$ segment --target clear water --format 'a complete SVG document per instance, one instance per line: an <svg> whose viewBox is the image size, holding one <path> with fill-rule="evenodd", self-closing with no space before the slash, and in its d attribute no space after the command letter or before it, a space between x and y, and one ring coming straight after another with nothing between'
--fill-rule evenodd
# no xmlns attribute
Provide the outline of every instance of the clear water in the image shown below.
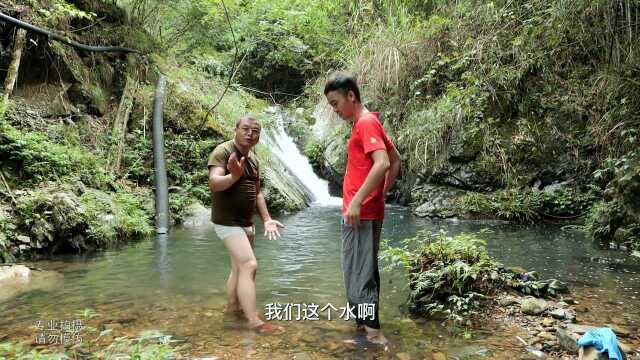
<svg viewBox="0 0 640 360"><path fill-rule="evenodd" d="M0 335L16 341L32 339L36 334L33 324L39 320L76 319L86 307L100 314L95 323L123 322L124 326L113 331L121 335L134 335L143 330L156 329L186 339L192 354L234 357L283 358L302 351L318 358L351 357L354 353L342 346L342 340L353 336L353 325L343 320L289 321L280 323L287 329L287 336L256 336L246 331L241 322L221 315L226 299L224 288L229 269L229 261L224 247L209 224L195 228L175 229L166 237L147 240L92 255L62 256L36 263L38 267L62 272L63 276L46 287L24 293L0 303ZM445 229L451 233L474 232L488 227L493 232L485 235L491 255L508 266L518 266L537 271L545 278L553 277L567 282L574 288L575 297L589 299L596 297L601 304L616 304L607 321L628 314L620 321L629 326L638 326L640 278L640 263L620 253L597 249L581 233L561 231L559 227L545 226L527 227L481 222L435 222L414 217L406 208L388 206L382 237L396 243L422 229L433 232ZM278 218L286 226L279 241L271 241L259 236L255 249L258 260L257 295L260 313L268 303L334 305L337 309L345 303L340 266L340 227L337 207L314 206L305 210ZM403 307L407 294L400 271L382 272L382 322L393 345L391 351L382 355L364 352L372 356L392 357L399 352L416 359L436 351L463 358L469 353L488 350L491 358L513 358L514 354L522 353L512 329L506 327L477 329L469 340L448 333L447 328L435 322L410 320ZM590 260L595 257L621 259L613 265ZM257 232L262 233L261 223L257 223Z"/></svg>

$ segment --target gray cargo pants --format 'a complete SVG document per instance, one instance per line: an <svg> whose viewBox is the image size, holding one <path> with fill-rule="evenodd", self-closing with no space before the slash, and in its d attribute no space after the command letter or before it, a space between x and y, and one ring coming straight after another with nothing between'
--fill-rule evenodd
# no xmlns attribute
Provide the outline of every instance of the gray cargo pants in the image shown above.
<svg viewBox="0 0 640 360"><path fill-rule="evenodd" d="M342 266L347 298L350 307L354 307L354 315L356 315L356 323L376 329L380 328L378 316L380 285L380 277L378 267L378 253L382 227L382 220L361 220L358 227L347 225L342 219Z"/></svg>

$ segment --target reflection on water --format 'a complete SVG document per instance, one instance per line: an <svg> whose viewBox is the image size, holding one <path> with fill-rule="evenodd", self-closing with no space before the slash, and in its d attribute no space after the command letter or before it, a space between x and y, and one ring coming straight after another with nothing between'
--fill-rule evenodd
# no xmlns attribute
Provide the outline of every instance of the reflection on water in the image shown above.
<svg viewBox="0 0 640 360"><path fill-rule="evenodd" d="M352 323L341 320L294 321L286 322L287 336L274 338L251 335L236 319L223 316L222 311L226 298L224 286L229 270L229 261L222 243L216 236L209 224L193 229L175 229L169 235L92 255L62 256L49 261L39 262L37 266L62 272L65 279L55 287L31 291L0 303L0 328L13 339L34 337L33 323L37 320L77 318L80 311L89 307L103 316L102 322L129 320L118 332L133 335L143 329L158 329L188 339L194 353L239 356L251 355L270 357L306 351L325 358L349 356L349 351L342 346L342 340L353 335ZM436 234L442 228L450 233L475 232L488 227L492 232L485 235L491 255L507 266L518 266L537 271L545 278L558 278L577 287L595 287L614 298L626 298L627 312L638 314L638 294L640 279L638 263L620 253L597 249L579 232L562 232L559 227L543 226L524 227L497 223L454 221L432 221L413 217L407 209L389 205L382 236L395 244L422 229ZM258 260L257 295L261 312L268 303L316 304L321 307L330 304L338 308L345 303L340 266L340 229L338 208L317 206L278 219L286 225L280 241L271 241L259 236L255 250ZM401 274L383 272L381 320L394 345L393 353L402 352L417 358L436 351L454 354L460 351L490 352L492 358L509 358L521 350L510 329L484 332L480 328L472 341L448 336L445 328L436 323L409 320L403 310L407 293ZM262 234L262 224L257 223L257 233Z"/></svg>

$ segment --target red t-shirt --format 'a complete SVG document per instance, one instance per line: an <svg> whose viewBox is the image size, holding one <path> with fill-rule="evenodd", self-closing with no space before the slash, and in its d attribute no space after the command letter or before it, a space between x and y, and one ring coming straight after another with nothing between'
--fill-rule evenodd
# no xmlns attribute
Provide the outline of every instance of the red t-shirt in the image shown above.
<svg viewBox="0 0 640 360"><path fill-rule="evenodd" d="M342 213L345 215L349 205L355 195L364 182L373 165L373 161L371 157L371 153L376 150L391 150L395 148L394 144L390 140L378 118L378 113L372 112L363 115L356 121L352 128L351 136L348 142L348 157L346 171L343 183L343 200ZM384 181L366 197L361 206L360 220L383 220L384 216L384 197L383 195Z"/></svg>

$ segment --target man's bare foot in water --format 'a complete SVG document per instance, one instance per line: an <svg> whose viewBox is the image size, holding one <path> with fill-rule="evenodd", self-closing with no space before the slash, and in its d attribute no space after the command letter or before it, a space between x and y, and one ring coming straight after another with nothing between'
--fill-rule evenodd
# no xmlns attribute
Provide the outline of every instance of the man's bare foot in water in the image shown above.
<svg viewBox="0 0 640 360"><path fill-rule="evenodd" d="M372 346L378 346L386 351L388 350L388 345L389 341L385 337L380 329L375 329L367 327L364 325L357 325L356 329L359 333L366 332L366 334L360 334L351 339L343 341L347 347L352 349L365 348Z"/></svg>
<svg viewBox="0 0 640 360"><path fill-rule="evenodd" d="M270 322L266 322L259 320L258 321L249 325L250 329L260 334L271 335L278 335L284 333L284 328L280 326L275 325Z"/></svg>
<svg viewBox="0 0 640 360"><path fill-rule="evenodd" d="M382 330L380 329L376 329L365 326L363 327L365 328L367 335L367 340L372 343L375 344L380 345L384 345L388 344L388 340L383 334Z"/></svg>

